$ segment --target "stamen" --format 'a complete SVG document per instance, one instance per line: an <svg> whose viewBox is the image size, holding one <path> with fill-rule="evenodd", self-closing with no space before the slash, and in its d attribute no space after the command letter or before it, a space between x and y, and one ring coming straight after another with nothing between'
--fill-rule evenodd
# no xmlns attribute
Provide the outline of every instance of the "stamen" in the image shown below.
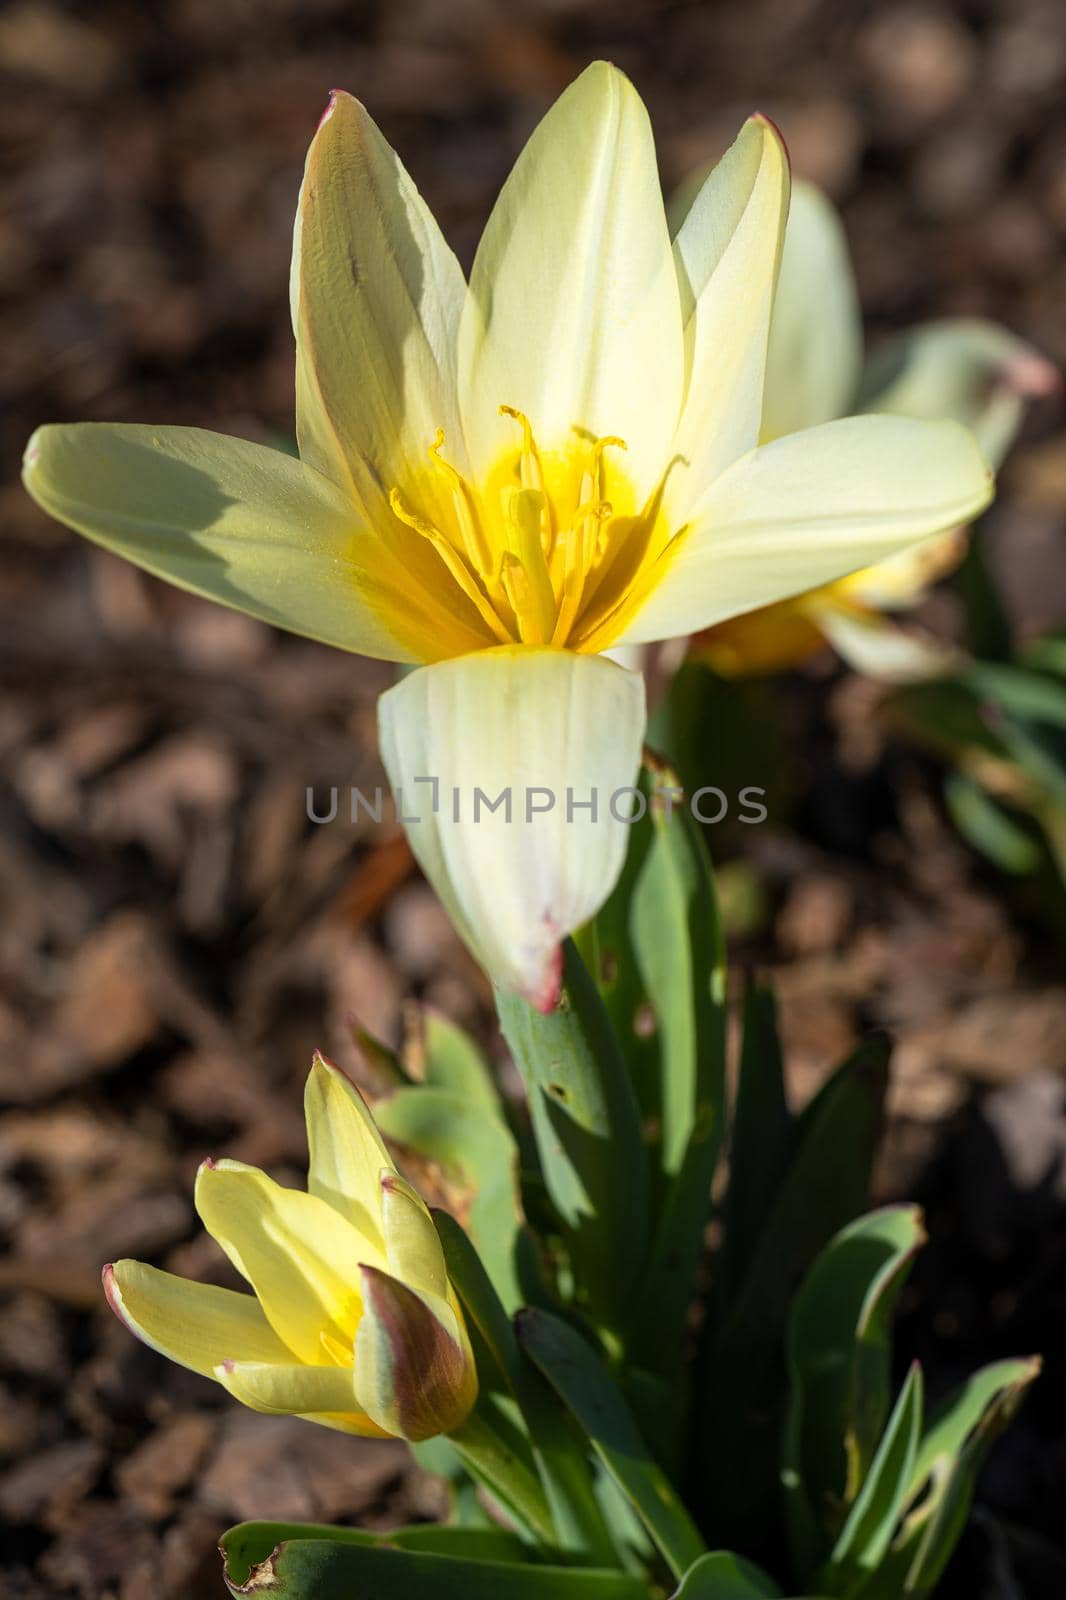
<svg viewBox="0 0 1066 1600"><path fill-rule="evenodd" d="M595 484L597 497L602 500L605 494L605 487L603 457L604 450L608 447L616 447L628 452L628 446L622 437L607 435L597 439L593 448L592 471Z"/></svg>
<svg viewBox="0 0 1066 1600"><path fill-rule="evenodd" d="M490 549L481 527L470 486L460 472L440 454L445 441L445 434L443 428L438 428L433 442L428 448L431 461L445 476L451 485L454 504L464 547L468 558L476 570L482 572L488 571L492 564Z"/></svg>
<svg viewBox="0 0 1066 1600"><path fill-rule="evenodd" d="M554 510L546 491L542 464L528 417L522 412L506 404L500 404L498 414L507 416L518 422L523 431L523 443L520 461L520 481L523 489L538 490L543 496L541 523L541 539L545 554L549 554L555 533Z"/></svg>
<svg viewBox="0 0 1066 1600"><path fill-rule="evenodd" d="M557 605L541 538L544 494L531 488L510 491L507 504L508 524L508 548L501 563L500 578L515 615L522 642L546 643L552 636L556 623Z"/></svg>
<svg viewBox="0 0 1066 1600"><path fill-rule="evenodd" d="M389 493L389 503L394 513L402 522L428 540L465 596L472 602L496 639L502 643L512 642L510 635L501 622L483 589L479 575L467 567L458 551L436 526L410 509L405 503L399 488L393 487Z"/></svg>

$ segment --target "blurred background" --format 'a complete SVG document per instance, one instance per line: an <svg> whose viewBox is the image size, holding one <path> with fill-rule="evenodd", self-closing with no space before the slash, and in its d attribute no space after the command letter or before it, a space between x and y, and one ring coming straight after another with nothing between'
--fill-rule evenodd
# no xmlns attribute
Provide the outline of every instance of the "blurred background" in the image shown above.
<svg viewBox="0 0 1066 1600"><path fill-rule="evenodd" d="M871 338L935 314L995 317L1066 367L1066 17L1060 0L589 2L570 0L10 0L0 7L0 904L0 1588L8 1599L216 1595L218 1531L250 1515L387 1524L441 1510L437 1484L409 1468L401 1445L360 1443L295 1421L259 1418L137 1346L102 1308L99 1265L128 1254L207 1278L218 1264L197 1231L189 1197L198 1160L226 1152L301 1183L304 1155L298 1095L315 1045L353 1065L350 1018L395 1044L411 999L433 1003L475 1030L497 1054L490 995L392 830L307 821L305 788L378 783L373 704L389 673L168 590L46 521L17 485L22 446L37 423L87 418L189 423L283 444L292 436L293 355L286 296L292 217L306 146L333 85L363 98L410 168L465 264L512 157L551 100L592 57L608 56L630 73L652 111L666 189L719 154L754 108L781 125L797 172L820 183L843 209ZM1005 880L962 843L943 811L938 768L872 715L878 691L826 661L765 693L787 754L787 798L766 825L713 833L737 963L771 971L778 985L795 1096L804 1098L864 1028L888 1027L896 1041L892 1111L879 1192L926 1202L933 1241L907 1295L900 1354L920 1354L941 1388L981 1361L1042 1349L1053 1357L1031 1403L989 1463L978 1513L943 1589L973 1599L1066 1593L1061 1504L1066 1478L1066 1010L1061 949L1028 886ZM1023 639L1062 625L1066 611L1066 430L1051 402L1031 416L983 535L999 598ZM932 621L952 631L961 601L951 585L934 600Z"/></svg>

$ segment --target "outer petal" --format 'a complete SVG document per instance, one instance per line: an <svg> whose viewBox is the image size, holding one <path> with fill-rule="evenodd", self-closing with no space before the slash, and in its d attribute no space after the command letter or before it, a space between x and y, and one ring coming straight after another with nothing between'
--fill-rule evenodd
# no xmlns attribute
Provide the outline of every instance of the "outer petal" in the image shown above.
<svg viewBox="0 0 1066 1600"><path fill-rule="evenodd" d="M827 607L815 612L815 619L830 643L854 670L873 679L889 683L917 682L956 670L965 660L960 651L925 631L905 628L877 613L864 614L843 608Z"/></svg>
<svg viewBox="0 0 1066 1600"><path fill-rule="evenodd" d="M559 450L572 440L572 429L623 436L629 448L624 464L640 492L649 493L665 466L682 393L683 363L679 299L648 116L635 89L617 69L601 62L592 65L566 90L535 130L499 196L476 255L460 332L459 375L464 428L474 467L485 471L511 441L513 430L496 413L503 402L527 414L540 447Z"/></svg>
<svg viewBox="0 0 1066 1600"><path fill-rule="evenodd" d="M385 1432L355 1403L354 1368L336 1366L278 1365L228 1361L219 1365L214 1375L233 1397L252 1409L267 1414L294 1414L337 1430L366 1437L385 1437Z"/></svg>
<svg viewBox="0 0 1066 1600"><path fill-rule="evenodd" d="M454 371L458 323L466 292L463 272L402 164L362 105L349 95L335 90L308 154L297 214L291 282L292 315L297 341L297 426L301 455L342 487L353 489L371 512L392 486L406 481L405 464L414 461L422 472L437 427L445 429L449 458L462 466Z"/></svg>
<svg viewBox="0 0 1066 1600"><path fill-rule="evenodd" d="M421 1295L435 1297L446 1302L449 1286L440 1240L426 1206L415 1190L392 1170L381 1173L382 1207L388 1265L391 1273Z"/></svg>
<svg viewBox="0 0 1066 1600"><path fill-rule="evenodd" d="M789 201L789 161L778 131L763 117L751 117L730 149L710 174L683 221L673 245L685 320L686 392L673 450L685 463L670 476L669 494L681 509L691 506L714 478L758 442L770 315Z"/></svg>
<svg viewBox="0 0 1066 1600"><path fill-rule="evenodd" d="M505 647L433 665L405 678L378 701L382 756L416 855L467 944L496 984L522 993L545 1010L557 1003L560 978L560 940L594 914L612 889L625 855L628 828L611 813L611 796L635 782L644 728L644 690L641 678L602 658L528 647ZM510 819L503 804L491 812L487 803L511 795ZM575 806L596 796L596 816ZM620 799L615 807L623 818L629 805Z"/></svg>
<svg viewBox="0 0 1066 1600"><path fill-rule="evenodd" d="M1021 425L1027 401L1057 392L1062 387L1059 371L1023 340L991 322L962 318L938 320L909 330L885 343L875 352L864 375L860 400L863 410L924 418L953 418L972 428L989 462L998 467Z"/></svg>
<svg viewBox="0 0 1066 1600"><path fill-rule="evenodd" d="M103 1268L104 1291L111 1309L137 1338L177 1363L206 1376L213 1376L217 1365L228 1359L258 1362L290 1362L291 1352L272 1330L255 1296L188 1280L133 1260L122 1260Z"/></svg>
<svg viewBox="0 0 1066 1600"><path fill-rule="evenodd" d="M411 603L402 568L392 578L378 571L377 540L359 524L350 501L316 471L276 450L194 428L81 423L41 427L32 437L25 456L24 481L30 494L47 512L99 544L180 587L329 644L385 659L417 660L419 655L397 637L391 618L404 617Z"/></svg>
<svg viewBox="0 0 1066 1600"><path fill-rule="evenodd" d="M252 1284L270 1324L299 1361L326 1365L331 1358L321 1339L325 1333L334 1349L348 1349L360 1314L359 1275L362 1264L381 1260L373 1246L324 1201L302 1192L284 1188L256 1169L230 1160L201 1166L194 1200L203 1222L241 1274Z"/></svg>
<svg viewBox="0 0 1066 1600"><path fill-rule="evenodd" d="M815 186L803 182L794 184L770 331L763 402L761 438L766 441L848 414L859 385L863 349L861 314L843 227L831 202Z"/></svg>
<svg viewBox="0 0 1066 1600"><path fill-rule="evenodd" d="M339 1069L316 1054L305 1088L305 1113L310 1156L307 1188L350 1222L363 1237L370 1240L383 1258L385 1246L381 1221L380 1175L383 1168L394 1170L392 1161L360 1092Z"/></svg>
<svg viewBox="0 0 1066 1600"><path fill-rule="evenodd" d="M355 1386L359 1403L383 1430L415 1442L456 1429L465 1421L476 1399L478 1387L476 1370L462 1319L453 1319L449 1328L417 1293L386 1273L367 1268L363 1272L364 1313L355 1342Z"/></svg>
<svg viewBox="0 0 1066 1600"><path fill-rule="evenodd" d="M665 560L663 575L621 643L638 642L692 633L721 620L823 584L881 560L912 543L971 518L987 504L993 493L992 478L971 435L956 423L918 423L903 418L861 417L840 420L775 441L745 456L716 482L693 515L692 524Z"/></svg>

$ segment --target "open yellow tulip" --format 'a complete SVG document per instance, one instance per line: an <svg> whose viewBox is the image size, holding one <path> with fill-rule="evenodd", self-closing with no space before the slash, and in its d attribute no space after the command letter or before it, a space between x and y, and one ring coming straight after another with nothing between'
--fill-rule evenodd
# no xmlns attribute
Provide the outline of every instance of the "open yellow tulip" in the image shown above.
<svg viewBox="0 0 1066 1600"><path fill-rule="evenodd" d="M343 1431L374 1437L396 1436L415 1441L459 1429L477 1399L477 1376L460 1306L447 1276L441 1245L428 1211L414 1189L399 1175L359 1093L338 1069L316 1056L307 1084L305 1104L310 1155L307 1193L282 1187L256 1169L234 1161L204 1162L198 1174L195 1199L200 1218L255 1293L250 1294L188 1281L136 1261L122 1260L104 1269L104 1288L112 1309L136 1336L177 1363L217 1380L236 1398L260 1413L295 1414Z"/></svg>
<svg viewBox="0 0 1066 1600"><path fill-rule="evenodd" d="M334 93L309 153L296 224L292 279L299 458L194 429L88 425L41 428L28 446L25 483L46 510L99 542L183 586L341 648L420 666L380 701L381 750L416 853L470 946L495 981L549 1008L559 995L559 940L593 914L610 891L625 855L626 809L610 802L636 778L645 718L642 680L600 652L686 634L857 570L975 514L991 497L990 473L964 428L881 416L844 419L758 447L768 330L789 195L788 157L773 125L754 116L703 186L671 243L647 112L630 82L603 62L585 70L538 125L503 189L478 248L469 284L399 160L357 100ZM507 790L515 806L476 808Z"/></svg>
<svg viewBox="0 0 1066 1600"><path fill-rule="evenodd" d="M812 184L796 183L793 189L769 338L760 439L764 443L857 411L925 420L954 419L971 429L987 460L997 469L1020 427L1028 401L1054 393L1060 386L1059 373L1038 352L1004 327L976 318L944 318L912 327L883 344L864 365L861 312L842 225L829 200ZM922 678L955 665L959 653L930 634L897 625L893 616L921 604L933 582L959 565L967 546L966 530L958 526L831 583L714 625L693 640L690 653L728 676L775 672L794 666L831 644L856 670L889 681ZM672 209L682 211L686 195L681 190Z"/></svg>

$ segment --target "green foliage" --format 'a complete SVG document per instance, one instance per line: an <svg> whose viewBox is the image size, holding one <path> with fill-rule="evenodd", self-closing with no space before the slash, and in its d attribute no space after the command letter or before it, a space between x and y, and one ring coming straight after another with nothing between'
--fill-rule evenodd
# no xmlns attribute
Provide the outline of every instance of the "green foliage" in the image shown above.
<svg viewBox="0 0 1066 1600"><path fill-rule="evenodd" d="M885 711L899 730L932 750L950 766L945 781L945 801L954 822L971 846L1004 872L1033 881L1046 917L1066 936L1066 651L1061 636L1052 635L1025 649L1011 652L1005 622L997 622L993 591L979 565L970 574L969 587L980 592L970 598L971 628L995 656L973 662L952 676L899 689L886 700Z"/></svg>
<svg viewBox="0 0 1066 1600"><path fill-rule="evenodd" d="M627 869L596 923L565 949L564 1005L546 1018L519 1000L500 997L500 1022L526 1086L530 1126L501 1099L487 1059L457 1026L433 1015L401 1060L362 1036L380 1126L413 1168L431 1162L458 1214L434 1213L449 1275L467 1324L481 1385L475 1409L456 1435L417 1446L418 1459L452 1486L448 1525L375 1534L302 1525L241 1524L222 1543L229 1590L312 1600L457 1596L467 1600L811 1600L923 1600L932 1593L964 1525L982 1460L1039 1371L1034 1359L986 1367L926 1417L920 1368L893 1387L892 1314L924 1232L915 1206L866 1211L887 1083L888 1047L867 1039L798 1114L789 1105L772 994L752 985L745 994L736 1082L727 1096L725 958L718 904L704 845L684 807L667 803L647 776L648 814L633 828ZM968 681L928 685L942 724L988 753L1009 748L984 713L990 695L1037 740L1030 771L1047 757L1060 702L1046 666L1025 683L988 666ZM716 1168L728 1152L728 1184ZM677 781L658 772L660 792Z"/></svg>

